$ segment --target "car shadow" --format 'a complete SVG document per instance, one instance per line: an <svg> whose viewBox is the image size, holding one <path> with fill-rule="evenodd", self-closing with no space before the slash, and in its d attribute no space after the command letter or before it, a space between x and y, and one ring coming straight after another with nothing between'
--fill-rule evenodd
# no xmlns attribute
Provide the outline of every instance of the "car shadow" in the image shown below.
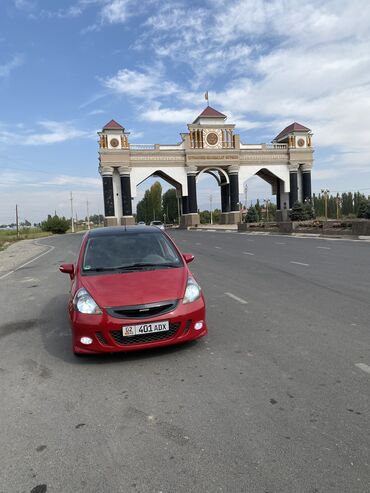
<svg viewBox="0 0 370 493"><path fill-rule="evenodd" d="M68 295L64 294L56 296L49 301L42 311L40 316L41 322L40 326L42 342L46 351L53 356L62 360L67 363L76 365L87 364L106 364L127 362L153 358L158 358L194 349L194 347L202 343L202 339L198 341L190 341L174 345L128 352L95 354L76 357L72 352L71 337L71 333L67 309L68 299Z"/></svg>

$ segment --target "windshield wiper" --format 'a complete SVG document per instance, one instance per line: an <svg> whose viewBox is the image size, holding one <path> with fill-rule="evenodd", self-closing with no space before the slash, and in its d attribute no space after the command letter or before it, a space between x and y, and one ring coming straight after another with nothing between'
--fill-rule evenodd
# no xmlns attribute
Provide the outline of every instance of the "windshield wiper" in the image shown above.
<svg viewBox="0 0 370 493"><path fill-rule="evenodd" d="M179 265L172 263L135 263L133 264L116 266L112 267L99 267L88 269L84 269L84 272L93 272L114 271L137 271L147 269L151 269L166 267L164 268L178 267Z"/></svg>
<svg viewBox="0 0 370 493"><path fill-rule="evenodd" d="M139 270L149 268L159 268L166 267L168 268L173 267L177 267L177 265L173 263L148 263L142 262L144 263L136 263L124 266L118 267L117 270Z"/></svg>

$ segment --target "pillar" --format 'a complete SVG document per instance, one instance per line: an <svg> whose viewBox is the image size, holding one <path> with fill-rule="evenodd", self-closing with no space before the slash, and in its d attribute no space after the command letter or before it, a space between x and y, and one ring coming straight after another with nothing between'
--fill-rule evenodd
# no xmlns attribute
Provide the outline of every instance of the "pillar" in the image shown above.
<svg viewBox="0 0 370 493"><path fill-rule="evenodd" d="M182 196L181 200L182 202L182 214L188 214L188 197L186 196Z"/></svg>
<svg viewBox="0 0 370 493"><path fill-rule="evenodd" d="M290 172L290 183L289 204L289 208L292 208L293 204L298 201L298 169L299 165L294 164L289 166Z"/></svg>
<svg viewBox="0 0 370 493"><path fill-rule="evenodd" d="M122 206L122 215L125 216L132 216L132 205L131 192L130 175L125 174L121 174L120 177L121 186Z"/></svg>
<svg viewBox="0 0 370 493"><path fill-rule="evenodd" d="M105 217L114 217L115 215L114 199L113 190L113 169L108 171L103 171L102 174L103 187L104 207Z"/></svg>
<svg viewBox="0 0 370 493"><path fill-rule="evenodd" d="M230 208L231 212L239 212L239 189L238 176L238 172L233 172L229 174L230 182Z"/></svg>
<svg viewBox="0 0 370 493"><path fill-rule="evenodd" d="M302 196L303 202L307 201L311 201L312 197L311 176L311 165L306 164L301 166L302 176L302 184L303 194Z"/></svg>
<svg viewBox="0 0 370 493"><path fill-rule="evenodd" d="M280 197L281 191L281 181L278 177L277 179L276 184L276 204L277 210L281 210L281 195Z"/></svg>
<svg viewBox="0 0 370 493"><path fill-rule="evenodd" d="M187 176L188 192L188 213L197 213L197 206L196 185L196 175L194 174L188 174Z"/></svg>
<svg viewBox="0 0 370 493"><path fill-rule="evenodd" d="M221 187L221 209L223 213L231 212L230 211L230 184L228 183L223 183L225 184L221 184L220 189Z"/></svg>
<svg viewBox="0 0 370 493"><path fill-rule="evenodd" d="M135 220L132 214L132 200L131 191L130 168L127 166L123 166L119 168L120 180L121 196L122 212L122 216L119 220L120 225L130 225L135 224Z"/></svg>

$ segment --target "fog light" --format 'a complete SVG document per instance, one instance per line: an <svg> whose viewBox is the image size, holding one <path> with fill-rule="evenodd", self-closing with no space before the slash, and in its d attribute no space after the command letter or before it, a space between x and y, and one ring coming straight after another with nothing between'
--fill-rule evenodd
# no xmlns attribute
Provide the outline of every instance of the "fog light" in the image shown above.
<svg viewBox="0 0 370 493"><path fill-rule="evenodd" d="M89 345L92 344L93 340L89 337L81 337L80 340L81 343L85 345Z"/></svg>
<svg viewBox="0 0 370 493"><path fill-rule="evenodd" d="M195 330L201 330L203 327L203 321L198 321L200 322L196 322L194 326Z"/></svg>

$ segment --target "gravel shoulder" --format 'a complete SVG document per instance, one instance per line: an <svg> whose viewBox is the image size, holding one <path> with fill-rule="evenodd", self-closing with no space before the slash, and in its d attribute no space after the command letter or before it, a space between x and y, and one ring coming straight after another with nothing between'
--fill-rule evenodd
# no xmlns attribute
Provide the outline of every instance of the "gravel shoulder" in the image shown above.
<svg viewBox="0 0 370 493"><path fill-rule="evenodd" d="M3 251L0 251L0 277L5 274L17 268L26 262L34 258L38 255L48 250L49 247L38 243L39 240L29 239L31 240L22 240L11 245Z"/></svg>

